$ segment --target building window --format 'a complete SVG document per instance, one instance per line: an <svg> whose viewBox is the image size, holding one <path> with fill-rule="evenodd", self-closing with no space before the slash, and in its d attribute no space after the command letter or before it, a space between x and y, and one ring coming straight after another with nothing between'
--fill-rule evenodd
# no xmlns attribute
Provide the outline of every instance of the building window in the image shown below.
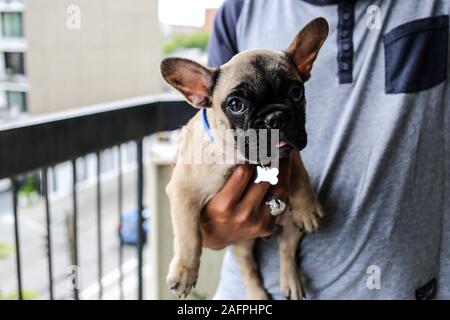
<svg viewBox="0 0 450 320"><path fill-rule="evenodd" d="M24 55L23 53L15 52L6 52L4 53L5 59L5 70L8 75L22 74L23 75L25 74L24 61Z"/></svg>
<svg viewBox="0 0 450 320"><path fill-rule="evenodd" d="M25 92L15 91L6 91L7 104L9 111L13 114L18 114L26 111L27 110L26 103L26 96Z"/></svg>
<svg viewBox="0 0 450 320"><path fill-rule="evenodd" d="M2 33L3 37L12 37L14 38L19 37L23 37L23 30L22 13L18 12L5 12L1 14L2 22Z"/></svg>

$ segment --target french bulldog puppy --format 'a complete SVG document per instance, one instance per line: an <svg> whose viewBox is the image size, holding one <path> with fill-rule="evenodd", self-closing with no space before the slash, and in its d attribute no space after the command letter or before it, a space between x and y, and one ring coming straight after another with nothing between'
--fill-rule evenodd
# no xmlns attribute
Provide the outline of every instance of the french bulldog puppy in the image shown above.
<svg viewBox="0 0 450 320"><path fill-rule="evenodd" d="M239 53L227 63L217 68L207 68L193 61L179 58L165 58L161 64L161 74L169 84L182 93L190 104L197 108L206 108L207 121L214 139L202 139L192 133L196 128L204 126L205 116L198 112L182 130L178 155L178 161L166 190L170 201L174 238L174 256L171 262L167 279L170 289L179 297L187 296L197 281L202 245L199 221L202 208L224 184L234 165L230 163L219 163L199 164L183 163L182 157L200 145L214 148L219 145L230 144L233 150L240 150L235 141L225 139L227 129L278 129L280 141L277 145L280 157L294 153L288 192L287 211L280 219L281 231L277 236L279 246L281 291L287 299L303 299L303 293L296 260L297 248L304 232L310 233L316 230L324 213L312 189L299 153L306 145L307 137L305 129L305 106L304 84L310 77L312 67L321 47L328 36L328 22L323 18L316 18L301 29L287 49L281 52L265 50L250 50ZM269 299L268 295L263 286L252 251L255 239L232 244L233 250L241 272L248 299Z"/></svg>

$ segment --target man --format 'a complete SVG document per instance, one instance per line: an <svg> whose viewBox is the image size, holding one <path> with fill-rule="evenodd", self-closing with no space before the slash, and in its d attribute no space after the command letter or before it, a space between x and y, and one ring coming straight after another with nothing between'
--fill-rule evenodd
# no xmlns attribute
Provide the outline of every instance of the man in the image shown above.
<svg viewBox="0 0 450 320"><path fill-rule="evenodd" d="M237 52L253 48L283 50L301 27L314 17L324 16L330 24L330 34L315 63L311 79L306 83L308 147L301 154L318 196L328 213L319 232L305 237L301 244L299 262L308 299L413 299L450 298L450 87L447 79L450 0L417 1L259 0L227 0L218 12L209 48L209 64L214 67L225 63ZM258 194L286 196L285 183L270 189L265 185L255 185L251 180L253 169L249 166L239 166L221 191L212 199L203 212L202 232L205 247L222 248L235 240L258 236L267 237L272 233L275 224L263 202ZM265 287L273 298L281 298L278 282L278 257L275 236L258 240L256 252ZM245 295L238 268L229 250L223 263L222 276L215 299L243 299ZM282 170L288 170L289 166L284 164Z"/></svg>

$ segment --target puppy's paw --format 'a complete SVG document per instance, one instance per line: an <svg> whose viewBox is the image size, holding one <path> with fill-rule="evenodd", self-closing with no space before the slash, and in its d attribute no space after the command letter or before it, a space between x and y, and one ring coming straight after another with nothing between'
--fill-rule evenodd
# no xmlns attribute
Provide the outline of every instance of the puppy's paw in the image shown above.
<svg viewBox="0 0 450 320"><path fill-rule="evenodd" d="M303 291L302 285L297 272L286 272L281 274L280 283L281 294L288 300L302 300L304 296Z"/></svg>
<svg viewBox="0 0 450 320"><path fill-rule="evenodd" d="M167 278L167 283L171 292L179 298L186 298L189 294L192 288L195 287L198 276L198 265L194 264L191 262L184 262L175 258L174 257L170 265L169 272Z"/></svg>
<svg viewBox="0 0 450 320"><path fill-rule="evenodd" d="M305 203L299 208L294 208L292 213L293 215L293 221L295 225L300 231L308 233L312 233L318 230L320 223L320 219L324 217L325 213L323 208L317 200Z"/></svg>
<svg viewBox="0 0 450 320"><path fill-rule="evenodd" d="M267 292L262 288L260 288L254 287L256 288L248 289L246 295L248 300L269 300L269 296Z"/></svg>

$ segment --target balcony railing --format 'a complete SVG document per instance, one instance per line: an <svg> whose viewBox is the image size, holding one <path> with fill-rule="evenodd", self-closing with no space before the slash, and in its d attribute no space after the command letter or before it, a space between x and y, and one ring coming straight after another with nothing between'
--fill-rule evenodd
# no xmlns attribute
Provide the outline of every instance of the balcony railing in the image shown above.
<svg viewBox="0 0 450 320"><path fill-rule="evenodd" d="M15 256L18 298L23 299L22 271L24 267L21 257L20 219L21 215L18 204L18 181L22 175L31 171L40 171L42 182L42 194L45 200L46 255L47 267L48 295L50 299L54 298L54 282L52 236L52 217L49 196L48 169L62 162L70 161L72 177L71 190L71 227L72 241L70 242L73 264L78 267L79 245L77 186L77 159L93 153L96 155L96 228L97 270L99 299L103 293L102 276L103 278L102 244L101 169L100 153L105 149L120 146L125 143L133 141L136 143L136 161L137 169L135 206L138 212L137 271L137 299L143 299L143 244L144 240L143 219L144 170L143 159L143 138L157 132L178 129L195 113L194 109L187 107L185 102L165 97L145 97L115 103L95 106L67 113L29 119L23 122L0 126L0 179L10 179L12 187L12 203L15 250ZM119 151L118 186L117 200L120 204L123 195L120 153ZM74 286L72 293L74 299L80 299L79 287ZM119 206L119 219L121 219L121 206ZM123 252L122 242L119 251ZM118 254L120 261L123 254ZM118 279L123 280L122 273Z"/></svg>

